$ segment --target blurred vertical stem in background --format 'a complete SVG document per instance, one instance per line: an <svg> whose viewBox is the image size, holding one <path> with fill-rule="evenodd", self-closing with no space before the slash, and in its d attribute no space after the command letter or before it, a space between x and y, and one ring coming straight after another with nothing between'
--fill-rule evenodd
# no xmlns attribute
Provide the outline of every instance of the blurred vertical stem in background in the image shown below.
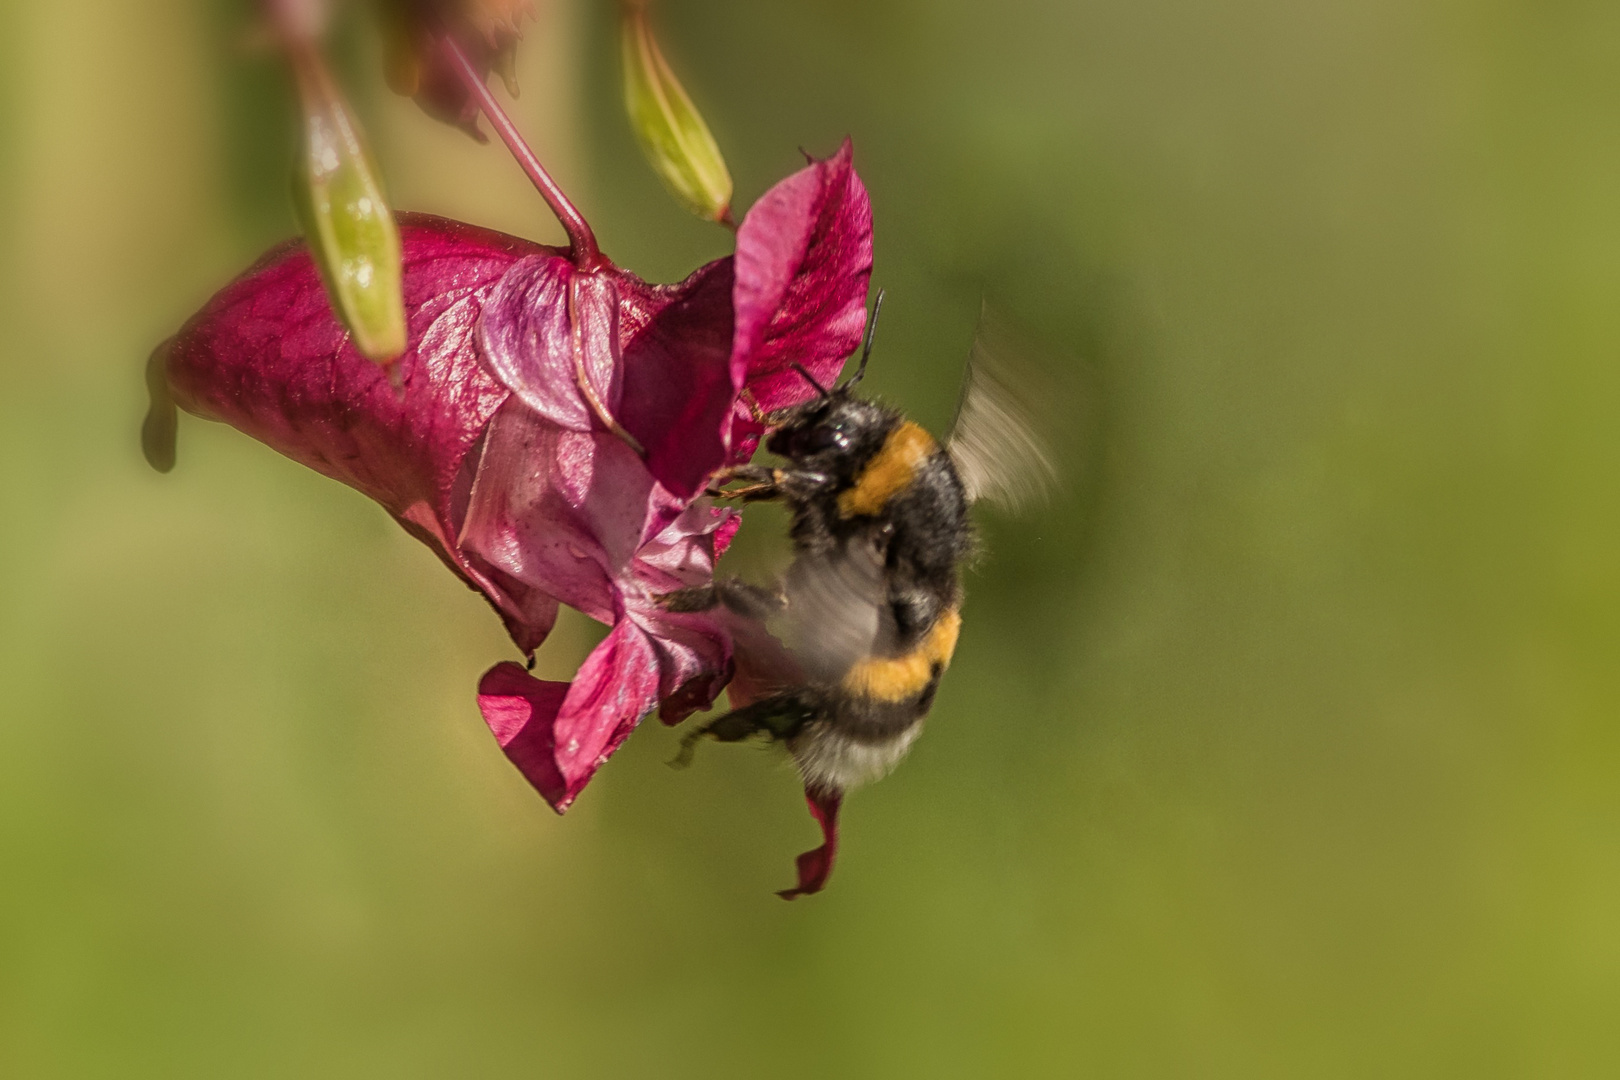
<svg viewBox="0 0 1620 1080"><path fill-rule="evenodd" d="M294 205L333 308L350 332L357 349L368 358L386 364L405 352L407 332L401 281L401 250L398 230L359 125L325 63L319 48L328 13L326 0L263 0L263 7L293 73L301 111L301 144L293 181Z"/></svg>
<svg viewBox="0 0 1620 1080"><path fill-rule="evenodd" d="M730 207L734 187L726 164L709 129L658 49L647 18L647 0L621 0L621 43L623 91L630 124L647 159L664 184L680 204L701 218L733 226Z"/></svg>

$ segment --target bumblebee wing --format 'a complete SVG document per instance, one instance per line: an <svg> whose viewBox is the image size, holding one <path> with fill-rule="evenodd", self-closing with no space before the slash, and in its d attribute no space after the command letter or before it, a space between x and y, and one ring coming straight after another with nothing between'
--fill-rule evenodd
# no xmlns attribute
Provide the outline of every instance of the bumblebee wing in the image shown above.
<svg viewBox="0 0 1620 1080"><path fill-rule="evenodd" d="M837 681L857 660L870 655L893 629L893 619L887 607L882 552L876 544L858 538L836 552L801 555L790 568L786 580L788 636L793 651L813 681Z"/></svg>
<svg viewBox="0 0 1620 1080"><path fill-rule="evenodd" d="M1040 403L1051 399L1043 391L1039 372L1019 359L1022 353L1003 324L987 310L983 310L965 373L958 410L945 444L970 500L988 499L1015 513L1047 502L1059 478L1048 441L1043 435L1045 410Z"/></svg>

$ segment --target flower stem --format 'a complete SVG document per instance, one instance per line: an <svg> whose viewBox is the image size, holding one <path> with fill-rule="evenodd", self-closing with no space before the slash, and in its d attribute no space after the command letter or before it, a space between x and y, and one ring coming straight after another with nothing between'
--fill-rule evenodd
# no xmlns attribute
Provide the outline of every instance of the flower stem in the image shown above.
<svg viewBox="0 0 1620 1080"><path fill-rule="evenodd" d="M569 237L571 261L582 270L594 270L608 263L601 253L593 233L583 216L556 184L493 95L463 50L450 34L441 32L438 44L450 67L478 103L480 108L525 173L543 197Z"/></svg>

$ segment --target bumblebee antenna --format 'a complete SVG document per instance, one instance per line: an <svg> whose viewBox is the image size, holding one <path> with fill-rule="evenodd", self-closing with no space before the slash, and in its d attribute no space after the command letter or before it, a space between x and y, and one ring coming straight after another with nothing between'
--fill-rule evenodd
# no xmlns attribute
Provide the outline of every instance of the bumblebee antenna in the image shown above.
<svg viewBox="0 0 1620 1080"><path fill-rule="evenodd" d="M831 392L816 380L814 376L799 362L795 361L788 365L804 378L817 392L822 398L828 398L832 396Z"/></svg>
<svg viewBox="0 0 1620 1080"><path fill-rule="evenodd" d="M876 296L872 313L868 322L857 370L839 389L847 390L859 384L864 377L872 349L882 304L885 293L881 288Z"/></svg>

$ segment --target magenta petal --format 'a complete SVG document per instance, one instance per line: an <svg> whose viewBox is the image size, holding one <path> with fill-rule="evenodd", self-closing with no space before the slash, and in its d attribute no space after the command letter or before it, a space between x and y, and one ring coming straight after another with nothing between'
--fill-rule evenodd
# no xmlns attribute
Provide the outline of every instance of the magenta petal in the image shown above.
<svg viewBox="0 0 1620 1080"><path fill-rule="evenodd" d="M543 590L603 623L614 621L614 580L628 575L645 530L655 485L632 448L610 433L565 430L514 400L501 410L491 423L460 539L461 547L512 579Z"/></svg>
<svg viewBox="0 0 1620 1080"><path fill-rule="evenodd" d="M741 514L733 513L727 516L714 533L714 552L716 559L722 556L729 547L741 525Z"/></svg>
<svg viewBox="0 0 1620 1080"><path fill-rule="evenodd" d="M788 901L818 892L825 886L834 864L838 843L837 820L843 793L835 789L807 787L805 791L806 800L813 816L822 829L824 840L822 846L797 856L798 885L794 888L779 891L777 895Z"/></svg>
<svg viewBox="0 0 1620 1080"><path fill-rule="evenodd" d="M301 242L279 248L212 299L167 347L168 375L180 403L190 411L230 423L305 464L361 490L400 515L419 503L427 505L425 527L435 528L449 515L451 486L462 460L507 392L479 366L471 335L492 289L509 267L539 246L451 222L407 216L401 218L410 347L398 364L405 392L395 392L384 369L358 355L331 309L312 261Z"/></svg>
<svg viewBox="0 0 1620 1080"><path fill-rule="evenodd" d="M483 717L510 760L551 805L561 811L566 805L566 783L555 762L553 724L568 690L568 684L534 679L518 664L508 661L496 665L482 677L478 690L478 704Z"/></svg>
<svg viewBox="0 0 1620 1080"><path fill-rule="evenodd" d="M558 812L566 809L598 769L659 701L660 665L658 653L647 632L626 618L615 625L608 637L591 653L570 686L554 724L554 760L566 787L561 799L552 801Z"/></svg>
<svg viewBox="0 0 1620 1080"><path fill-rule="evenodd" d="M643 447L645 467L672 495L692 499L727 458L728 422L740 384L733 378L730 258L704 266L679 285L653 286L615 268L579 273L563 258L533 257L513 268L489 300L480 333L490 369L499 381L544 418L570 430L599 430L606 426L578 385L581 371L599 403Z"/></svg>
<svg viewBox="0 0 1620 1080"><path fill-rule="evenodd" d="M332 310L316 270L301 242L279 247L214 297L166 346L166 372L177 404L196 415L230 424L282 453L373 498L491 600L522 649L533 650L555 619L556 604L549 596L526 587L508 589L465 561L455 547L478 445L489 419L509 396L479 360L474 331L495 286L514 264L527 257L550 258L549 249L523 240L429 216L400 214L409 346L395 366L403 387L390 386L390 373L358 354Z"/></svg>
<svg viewBox="0 0 1620 1080"><path fill-rule="evenodd" d="M675 698L674 708L692 709L710 704L722 688L729 668L728 642L709 616L701 614L670 616L638 599L633 606L625 606L612 630L583 663L556 717L554 737L556 763L567 787L558 809L565 809L636 726L663 701Z"/></svg>
<svg viewBox="0 0 1620 1080"><path fill-rule="evenodd" d="M865 304L872 263L871 209L867 193L852 165L852 147L848 139L831 159L817 161L775 185L751 208L738 232L734 294L735 324L732 355L736 376L766 411L805 401L813 392L788 365L798 361L825 385L835 381L844 361L859 345L865 318Z"/></svg>
<svg viewBox="0 0 1620 1080"><path fill-rule="evenodd" d="M669 627L670 637L660 637L634 618L625 617L591 654L571 684L537 680L513 662L498 664L483 676L479 689L479 709L510 760L560 814L568 808L596 771L661 700L671 709L694 709L708 706L725 682L717 653L692 644L703 639L685 627Z"/></svg>
<svg viewBox="0 0 1620 1080"><path fill-rule="evenodd" d="M607 431L580 432L561 429L514 400L502 408L491 423L459 540L464 552L512 579L543 590L604 623L614 621L614 589L621 587L659 592L703 584L712 577L716 555L714 534L737 518L734 512L699 503L687 506L656 484L634 449Z"/></svg>
<svg viewBox="0 0 1620 1080"><path fill-rule="evenodd" d="M643 324L630 331L623 349L624 381L617 419L643 444L647 469L672 495L689 500L703 489L710 475L728 461L728 424L741 383L734 381L731 358L733 332L731 302L733 287L732 260L723 259L701 268L677 286L642 286L640 306L655 313Z"/></svg>

